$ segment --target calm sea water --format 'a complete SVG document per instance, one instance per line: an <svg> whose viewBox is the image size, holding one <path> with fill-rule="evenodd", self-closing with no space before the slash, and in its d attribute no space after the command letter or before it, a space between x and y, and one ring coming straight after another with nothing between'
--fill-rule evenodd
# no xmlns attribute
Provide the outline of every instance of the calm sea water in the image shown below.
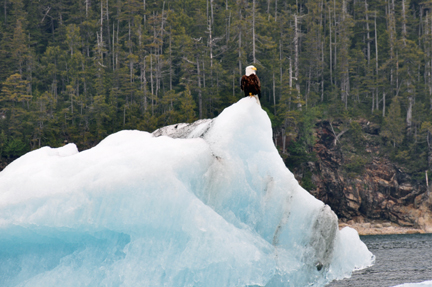
<svg viewBox="0 0 432 287"><path fill-rule="evenodd" d="M367 269L356 272L348 279L333 282L327 285L329 287L355 287L382 287L393 286L405 283L414 283L432 280L432 234L416 234L412 235L390 235L368 236L361 236L361 240L366 244L369 249L376 257L375 265Z"/></svg>

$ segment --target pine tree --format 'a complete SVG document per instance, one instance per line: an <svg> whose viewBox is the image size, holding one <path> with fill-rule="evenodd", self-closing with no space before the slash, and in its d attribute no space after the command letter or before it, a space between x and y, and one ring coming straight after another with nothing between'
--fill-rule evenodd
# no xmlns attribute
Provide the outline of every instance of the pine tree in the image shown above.
<svg viewBox="0 0 432 287"><path fill-rule="evenodd" d="M196 115L195 111L196 107L195 101L193 99L189 89L189 86L186 86L186 87L180 98L180 108L179 112L180 116L179 117L179 121L182 122L190 123L196 120Z"/></svg>
<svg viewBox="0 0 432 287"><path fill-rule="evenodd" d="M20 74L16 73L7 78L3 85L0 95L0 104L6 113L6 133L8 145L5 148L5 152L8 157L13 156L18 156L28 149L25 143L26 139L25 131L29 124L28 120L29 116L29 103L32 97L27 93L28 81L22 79Z"/></svg>
<svg viewBox="0 0 432 287"><path fill-rule="evenodd" d="M383 131L381 135L391 140L394 148L402 142L404 138L404 127L399 99L397 96L393 98L388 111L388 115L384 118Z"/></svg>

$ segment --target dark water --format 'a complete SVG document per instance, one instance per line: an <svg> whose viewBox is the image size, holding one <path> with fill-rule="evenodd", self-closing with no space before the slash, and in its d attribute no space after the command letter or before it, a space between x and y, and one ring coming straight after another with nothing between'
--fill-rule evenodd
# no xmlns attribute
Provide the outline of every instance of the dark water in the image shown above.
<svg viewBox="0 0 432 287"><path fill-rule="evenodd" d="M327 285L330 287L344 287L353 286L382 287L393 286L405 283L415 283L432 280L432 234L414 234L412 235L390 235L368 236L361 236L362 241L367 245L369 249L376 257L375 265L367 269L356 272L348 279L333 282Z"/></svg>

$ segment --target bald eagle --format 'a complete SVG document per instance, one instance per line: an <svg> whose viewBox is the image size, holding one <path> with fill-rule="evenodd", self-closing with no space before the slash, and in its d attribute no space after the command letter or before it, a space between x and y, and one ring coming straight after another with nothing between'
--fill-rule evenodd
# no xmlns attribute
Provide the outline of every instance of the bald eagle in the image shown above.
<svg viewBox="0 0 432 287"><path fill-rule="evenodd" d="M260 81L255 71L258 69L252 65L246 67L245 71L245 75L242 76L241 81L241 88L244 92L246 97L247 96L254 96L258 95L259 100L261 97L261 93L260 89L261 89Z"/></svg>

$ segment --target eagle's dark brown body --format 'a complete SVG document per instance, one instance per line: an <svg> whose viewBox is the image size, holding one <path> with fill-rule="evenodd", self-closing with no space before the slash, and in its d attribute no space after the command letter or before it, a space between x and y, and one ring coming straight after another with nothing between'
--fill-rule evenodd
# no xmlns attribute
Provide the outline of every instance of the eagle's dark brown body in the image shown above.
<svg viewBox="0 0 432 287"><path fill-rule="evenodd" d="M243 75L241 79L241 88L244 92L246 97L250 95L250 93L253 95L258 95L259 99L261 98L261 90L260 81L257 75L256 74L252 74L249 76Z"/></svg>

